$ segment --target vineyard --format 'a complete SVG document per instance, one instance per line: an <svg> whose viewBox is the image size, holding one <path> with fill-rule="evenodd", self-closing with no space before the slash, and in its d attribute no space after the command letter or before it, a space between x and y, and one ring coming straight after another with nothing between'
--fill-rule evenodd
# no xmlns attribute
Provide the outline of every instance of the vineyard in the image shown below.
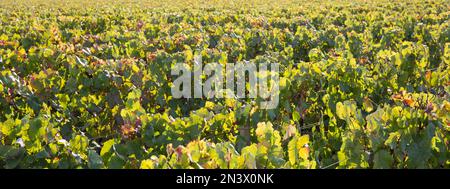
<svg viewBox="0 0 450 189"><path fill-rule="evenodd" d="M147 0L31 0L27 1L1 0L0 5L0 167L5 169L26 168L73 169L78 168L149 169L309 169L450 168L450 2L446 0L427 1L423 0L229 0L172 0L166 3ZM222 64L247 61L258 63L279 63L279 105L274 109L262 109L258 104L263 98L173 98L171 90L175 78L171 73L172 65L181 62L193 65L195 56L201 56L204 65L215 62Z"/></svg>

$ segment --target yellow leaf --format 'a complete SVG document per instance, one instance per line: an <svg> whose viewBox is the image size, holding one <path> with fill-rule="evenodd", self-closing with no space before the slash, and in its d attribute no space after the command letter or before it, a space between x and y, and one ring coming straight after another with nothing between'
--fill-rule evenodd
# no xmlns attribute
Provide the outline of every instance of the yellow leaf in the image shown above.
<svg viewBox="0 0 450 189"><path fill-rule="evenodd" d="M208 101L205 103L205 108L210 109L208 110L213 110L215 106L216 105L212 102Z"/></svg>
<svg viewBox="0 0 450 189"><path fill-rule="evenodd" d="M132 68L133 72L137 73L138 71L139 73L139 67L134 64L133 63Z"/></svg>
<svg viewBox="0 0 450 189"><path fill-rule="evenodd" d="M297 142L297 146L299 147L303 147L307 144L309 143L309 135L304 135L300 137L299 138Z"/></svg>
<svg viewBox="0 0 450 189"><path fill-rule="evenodd" d="M193 55L192 51L188 49L188 50L185 51L185 54L186 58L185 59L187 62L192 60L193 59Z"/></svg>
<svg viewBox="0 0 450 189"><path fill-rule="evenodd" d="M322 72L318 66L314 65L312 67L315 73L316 72L317 74L321 74Z"/></svg>
<svg viewBox="0 0 450 189"><path fill-rule="evenodd" d="M140 169L154 169L154 164L152 160L146 159L148 160L144 160L141 162Z"/></svg>
<svg viewBox="0 0 450 189"><path fill-rule="evenodd" d="M374 108L372 103L369 98L365 97L363 101L363 105L366 112L372 112Z"/></svg>
<svg viewBox="0 0 450 189"><path fill-rule="evenodd" d="M307 160L309 156L309 148L307 147L302 147L304 148L300 148L299 153L299 157L303 159L303 160Z"/></svg>

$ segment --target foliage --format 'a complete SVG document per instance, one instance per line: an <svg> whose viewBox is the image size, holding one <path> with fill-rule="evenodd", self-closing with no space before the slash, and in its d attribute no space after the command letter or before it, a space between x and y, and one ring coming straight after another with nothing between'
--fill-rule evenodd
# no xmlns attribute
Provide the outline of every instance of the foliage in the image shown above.
<svg viewBox="0 0 450 189"><path fill-rule="evenodd" d="M429 1L382 1L344 0L316 1L291 0L275 1L270 0L206 1L190 0L163 2L140 0L59 1L49 0L33 0L21 2L7 0L0 3L0 167L5 168L217 168L225 169L250 168L450 168L450 25L450 12L447 0ZM221 63L243 61L280 63L280 105L274 110L264 110L255 105L260 99L172 99L170 88L174 79L170 74L170 67L178 62L193 63L193 54L201 55L204 62L217 62Z"/></svg>

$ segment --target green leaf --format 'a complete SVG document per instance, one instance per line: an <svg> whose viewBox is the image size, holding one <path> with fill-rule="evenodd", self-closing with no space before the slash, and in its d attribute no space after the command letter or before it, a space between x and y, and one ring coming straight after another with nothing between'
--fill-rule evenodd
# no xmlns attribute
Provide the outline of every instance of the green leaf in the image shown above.
<svg viewBox="0 0 450 189"><path fill-rule="evenodd" d="M114 154L113 154L110 158L108 162L107 167L110 169L120 169L124 167L126 163L125 160L124 160L118 156Z"/></svg>
<svg viewBox="0 0 450 189"><path fill-rule="evenodd" d="M298 155L299 156L297 148L297 139L295 136L290 142L289 140L288 147L288 154L289 162L292 164L290 165L295 165Z"/></svg>
<svg viewBox="0 0 450 189"><path fill-rule="evenodd" d="M0 145L0 162L5 161L6 163L4 166L4 168L9 169L13 169L17 167L21 162L25 155L25 150L22 148L16 148L12 146L4 145Z"/></svg>
<svg viewBox="0 0 450 189"><path fill-rule="evenodd" d="M298 111L294 110L292 113L292 117L294 121L299 121L300 119L300 115Z"/></svg>
<svg viewBox="0 0 450 189"><path fill-rule="evenodd" d="M397 146L398 140L400 137L401 136L400 133L396 132L391 132L393 133L389 133L389 137L388 138L385 142L385 146L386 145L390 147L390 149L395 149Z"/></svg>
<svg viewBox="0 0 450 189"><path fill-rule="evenodd" d="M386 150L380 150L376 152L374 156L374 164L373 168L378 169L387 169L392 168L393 160L393 158L391 154Z"/></svg>
<svg viewBox="0 0 450 189"><path fill-rule="evenodd" d="M256 144L252 144L252 145L245 147L241 150L241 155L244 159L246 167L246 168L251 169L255 169L257 168L256 163L256 158L258 149L257 148Z"/></svg>
<svg viewBox="0 0 450 189"><path fill-rule="evenodd" d="M88 167L91 169L99 169L103 167L104 166L103 163L102 158L93 150L89 150L88 153Z"/></svg>
<svg viewBox="0 0 450 189"><path fill-rule="evenodd" d="M77 135L71 140L70 141L70 146L73 152L74 151L76 153L84 153L86 149L88 146L89 141L87 137L81 135Z"/></svg>

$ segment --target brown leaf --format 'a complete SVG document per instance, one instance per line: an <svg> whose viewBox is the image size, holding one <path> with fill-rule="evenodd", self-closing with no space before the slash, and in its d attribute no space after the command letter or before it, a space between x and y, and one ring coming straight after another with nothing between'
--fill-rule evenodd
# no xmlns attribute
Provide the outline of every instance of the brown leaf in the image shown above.
<svg viewBox="0 0 450 189"><path fill-rule="evenodd" d="M410 98L407 98L403 99L404 106L405 105L412 107L414 105L414 101Z"/></svg>

